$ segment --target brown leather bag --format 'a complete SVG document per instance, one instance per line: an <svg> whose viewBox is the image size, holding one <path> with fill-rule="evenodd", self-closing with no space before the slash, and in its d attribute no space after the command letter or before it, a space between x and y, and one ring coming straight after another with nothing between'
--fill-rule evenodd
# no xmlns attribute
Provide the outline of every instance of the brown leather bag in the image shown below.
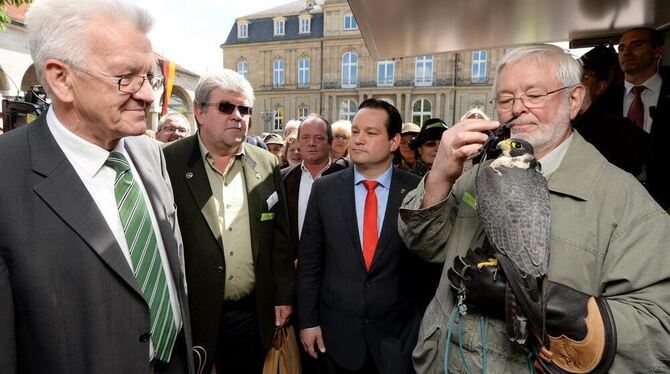
<svg viewBox="0 0 670 374"><path fill-rule="evenodd" d="M293 326L285 326L276 330L273 339L272 346L268 351L265 358L263 370L263 374L301 374L301 370L300 355L298 349L295 333Z"/></svg>

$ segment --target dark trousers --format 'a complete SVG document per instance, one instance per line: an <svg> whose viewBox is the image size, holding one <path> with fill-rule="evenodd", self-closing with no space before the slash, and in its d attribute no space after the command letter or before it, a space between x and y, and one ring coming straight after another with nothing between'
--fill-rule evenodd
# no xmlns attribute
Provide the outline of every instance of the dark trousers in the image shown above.
<svg viewBox="0 0 670 374"><path fill-rule="evenodd" d="M369 351L367 351L365 361L363 365L360 369L356 370L351 370L340 367L328 354L322 355L320 357L323 364L323 368L322 372L329 374L381 374L371 355Z"/></svg>
<svg viewBox="0 0 670 374"><path fill-rule="evenodd" d="M261 374L266 351L261 344L257 320L256 297L254 292L241 300L224 302L222 311L218 341L215 359L217 374Z"/></svg>

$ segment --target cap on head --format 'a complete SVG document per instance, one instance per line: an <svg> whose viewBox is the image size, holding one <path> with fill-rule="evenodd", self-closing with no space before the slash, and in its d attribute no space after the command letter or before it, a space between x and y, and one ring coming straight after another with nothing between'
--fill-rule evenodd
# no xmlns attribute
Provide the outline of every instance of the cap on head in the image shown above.
<svg viewBox="0 0 670 374"><path fill-rule="evenodd" d="M402 126L401 135L410 134L417 134L420 132L421 128L417 125L411 122L407 123L404 123Z"/></svg>
<svg viewBox="0 0 670 374"><path fill-rule="evenodd" d="M617 53L612 46L598 45L582 56L580 60L584 69L593 71L596 75L597 81L609 80L610 68L615 65L618 65Z"/></svg>
<svg viewBox="0 0 670 374"><path fill-rule="evenodd" d="M419 148L421 145L427 141L433 140L437 140L441 139L443 132L447 130L447 125L441 119L437 118L432 118L425 121L421 127L420 131L416 137L410 142L410 147L415 150Z"/></svg>
<svg viewBox="0 0 670 374"><path fill-rule="evenodd" d="M284 145L284 141L280 135L275 133L271 133L266 135L263 139L263 141L266 145L271 144L275 144Z"/></svg>

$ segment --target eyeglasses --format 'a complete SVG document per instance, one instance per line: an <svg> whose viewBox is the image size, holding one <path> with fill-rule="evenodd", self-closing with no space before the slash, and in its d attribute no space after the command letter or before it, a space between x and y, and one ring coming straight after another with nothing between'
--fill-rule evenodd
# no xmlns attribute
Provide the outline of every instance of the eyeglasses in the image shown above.
<svg viewBox="0 0 670 374"><path fill-rule="evenodd" d="M530 90L517 97L509 95L505 95L495 98L490 102L495 104L498 109L503 110L508 110L512 109L515 100L519 99L526 108L530 109L543 107L546 103L549 95L574 86L572 85L568 85L552 91L548 91L537 89Z"/></svg>
<svg viewBox="0 0 670 374"><path fill-rule="evenodd" d="M218 111L224 114L229 115L233 113L237 109L241 116L246 116L252 114L252 107L240 105L236 105L228 102L223 101L219 103L202 103L203 106L208 106L217 107Z"/></svg>
<svg viewBox="0 0 670 374"><path fill-rule="evenodd" d="M170 125L167 125L163 127L162 130L168 132L175 132L181 134L187 134L189 133L189 129Z"/></svg>
<svg viewBox="0 0 670 374"><path fill-rule="evenodd" d="M437 140L432 140L428 141L424 141L426 142L422 143L422 146L430 147L432 147L430 148L439 146L439 141Z"/></svg>
<svg viewBox="0 0 670 374"><path fill-rule="evenodd" d="M345 141L349 140L349 137L345 135L334 135L333 138L334 140Z"/></svg>
<svg viewBox="0 0 670 374"><path fill-rule="evenodd" d="M95 77L105 77L110 79L117 84L119 91L132 94L138 92L143 86L145 81L148 81L153 91L158 89L161 85L164 77L151 75L141 76L126 75L112 76L98 72L94 72L69 62L67 64L71 66L75 69Z"/></svg>

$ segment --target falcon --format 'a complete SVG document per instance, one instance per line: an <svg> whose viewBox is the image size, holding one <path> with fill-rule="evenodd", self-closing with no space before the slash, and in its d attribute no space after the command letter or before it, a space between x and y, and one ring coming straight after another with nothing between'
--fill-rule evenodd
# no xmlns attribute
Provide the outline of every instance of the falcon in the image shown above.
<svg viewBox="0 0 670 374"><path fill-rule="evenodd" d="M484 266L500 266L507 279L508 285L505 297L505 312L509 339L523 345L528 335L528 323L532 325L534 331L544 333L544 307L546 303L546 275L549 262L550 246L551 215L547 182L541 173L540 165L533 155L534 150L531 144L521 139L512 138L500 141L496 147L503 152L500 156L487 165L481 165L476 176L476 189L478 214L488 238L490 261L478 264L480 268ZM529 322L527 316L533 316Z"/></svg>

